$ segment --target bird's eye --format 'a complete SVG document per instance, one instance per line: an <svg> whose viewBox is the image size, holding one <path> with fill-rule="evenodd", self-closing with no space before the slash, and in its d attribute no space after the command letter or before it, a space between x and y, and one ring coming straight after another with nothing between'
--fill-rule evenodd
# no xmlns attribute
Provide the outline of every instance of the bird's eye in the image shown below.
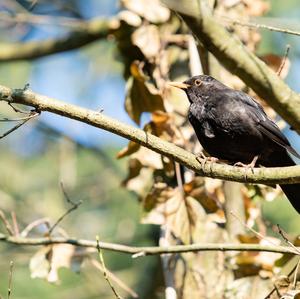
<svg viewBox="0 0 300 299"><path fill-rule="evenodd" d="M198 79L197 78L194 82L196 86L200 86L202 83L202 81Z"/></svg>

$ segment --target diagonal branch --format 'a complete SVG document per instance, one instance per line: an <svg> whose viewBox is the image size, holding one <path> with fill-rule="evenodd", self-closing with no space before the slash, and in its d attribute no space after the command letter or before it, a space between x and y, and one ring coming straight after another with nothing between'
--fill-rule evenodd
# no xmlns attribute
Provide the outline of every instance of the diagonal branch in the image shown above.
<svg viewBox="0 0 300 299"><path fill-rule="evenodd" d="M98 40L106 38L117 25L117 20L94 19L83 24L81 26L64 37L39 41L11 43L0 43L0 62L4 62L28 59L34 59L57 53L76 49Z"/></svg>
<svg viewBox="0 0 300 299"><path fill-rule="evenodd" d="M206 49L210 51L228 70L238 76L261 97L265 99L269 105L295 129L300 134L300 96L292 90L278 77L276 73L272 70L254 54L234 35L228 32L216 19L208 5L208 0L200 0L196 1L184 0L177 1L173 0L162 0L167 6L175 11L181 16L193 33Z"/></svg>
<svg viewBox="0 0 300 299"><path fill-rule="evenodd" d="M283 253L281 254L288 253L298 255L300 254L292 248L287 246L262 245L256 244L229 244L207 243L203 244L181 245L162 247L150 246L152 247L142 247L130 246L119 244L103 242L99 242L101 249L130 254L136 257L150 255L155 255L173 253L195 252L204 251L253 251L257 252L262 251L266 252ZM41 238L26 238L18 236L7 236L0 233L0 242L4 242L16 245L33 246L37 246L55 244L70 244L76 246L93 248L97 248L97 241L61 237Z"/></svg>
<svg viewBox="0 0 300 299"><path fill-rule="evenodd" d="M202 166L197 160L195 155L173 144L163 140L153 135L142 130L126 124L104 115L99 112L87 109L38 94L28 90L20 89L12 89L0 85L0 101L5 101L9 103L16 103L34 107L38 111L46 111L83 122L92 126L100 128L133 141L173 160L195 171L200 175L215 178L232 181L245 182L245 169L228 165L215 163L206 163ZM247 183L253 183L275 184L279 183L283 184L300 183L300 166L292 166L290 167L266 168L256 168L247 173Z"/></svg>

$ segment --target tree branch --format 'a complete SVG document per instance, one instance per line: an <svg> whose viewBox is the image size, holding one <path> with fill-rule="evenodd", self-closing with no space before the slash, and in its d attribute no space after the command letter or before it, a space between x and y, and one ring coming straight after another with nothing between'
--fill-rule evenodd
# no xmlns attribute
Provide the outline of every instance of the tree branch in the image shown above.
<svg viewBox="0 0 300 299"><path fill-rule="evenodd" d="M83 24L75 30L75 29L65 37L54 39L21 43L0 43L0 62L4 62L28 59L34 59L53 54L79 48L100 39L106 38L111 31L116 27L118 21L116 20L95 19Z"/></svg>
<svg viewBox="0 0 300 299"><path fill-rule="evenodd" d="M83 122L92 126L100 128L133 141L173 160L196 172L200 175L215 178L232 181L245 182L245 169L243 168L222 164L207 162L203 166L197 160L195 155L177 146L142 130L126 124L95 111L87 109L38 94L28 90L20 89L12 89L0 85L0 101L5 101L9 103L17 103L33 107L38 111L46 111ZM246 183L279 184L291 184L300 182L300 166L292 166L290 167L262 168L257 168L247 172Z"/></svg>
<svg viewBox="0 0 300 299"><path fill-rule="evenodd" d="M230 33L220 24L215 20L217 19L212 13L207 3L207 0L190 1L186 0L177 1L173 0L163 0L167 6L175 11L181 16L193 33L203 45L207 49L231 72L238 76L261 97L265 99L270 106L281 116L300 134L300 96L292 90L279 77L279 76L245 46L242 43L236 36Z"/></svg>
<svg viewBox="0 0 300 299"><path fill-rule="evenodd" d="M135 255L135 257L150 255L155 255L171 253L195 252L204 251L259 251L279 253L288 253L296 255L300 254L290 247L282 246L251 244L229 244L207 243L203 244L181 245L162 247L150 246L152 247L144 247L128 246L119 244L103 242L99 242L101 249ZM4 242L17 245L32 246L37 246L55 244L70 244L76 246L93 248L97 248L97 241L61 237L41 238L25 238L18 236L7 236L3 234L0 234L0 242Z"/></svg>

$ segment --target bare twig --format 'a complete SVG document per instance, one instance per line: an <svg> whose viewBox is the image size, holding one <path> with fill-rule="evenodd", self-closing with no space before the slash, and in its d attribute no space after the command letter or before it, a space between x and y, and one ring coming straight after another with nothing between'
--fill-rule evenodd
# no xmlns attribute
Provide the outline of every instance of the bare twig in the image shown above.
<svg viewBox="0 0 300 299"><path fill-rule="evenodd" d="M2 221L9 235L13 236L14 235L14 231L12 227L6 217L3 211L1 209L0 212L0 218Z"/></svg>
<svg viewBox="0 0 300 299"><path fill-rule="evenodd" d="M103 274L105 279L109 285L114 294L117 299L123 299L117 292L114 287L110 281L109 277L108 276L104 260L102 252L100 245L99 238L100 237L96 236L96 240L97 246L96 246L99 256L100 262L103 268Z"/></svg>
<svg viewBox="0 0 300 299"><path fill-rule="evenodd" d="M27 119L22 122L18 124L4 133L5 134L0 135L0 139L1 139L7 136L11 133L18 129L19 128L26 123L29 119Z"/></svg>
<svg viewBox="0 0 300 299"><path fill-rule="evenodd" d="M88 21L84 21L79 19L67 17L59 16L53 16L41 15L26 13L9 14L1 11L0 16L0 20L3 21L17 23L24 23L40 25L62 26L72 28L70 29L82 30L85 28Z"/></svg>
<svg viewBox="0 0 300 299"><path fill-rule="evenodd" d="M28 116L29 112L30 111L25 111L20 109L20 108L15 107L12 103L8 102L8 105L17 113L27 114ZM26 90L26 86L28 85L25 85L24 90Z"/></svg>
<svg viewBox="0 0 300 299"><path fill-rule="evenodd" d="M42 224L45 224L48 230L51 228L49 218L42 218L35 221L34 221L26 226L25 228L20 234L21 237L27 237L27 236L31 230L38 226Z"/></svg>
<svg viewBox="0 0 300 299"><path fill-rule="evenodd" d="M240 20L234 20L225 16L222 16L222 20L223 19L227 22L229 22L234 25L237 25L251 28L262 29L267 29L267 30L279 32L293 35L300 36L300 32L298 31L282 28L257 23L244 21Z"/></svg>
<svg viewBox="0 0 300 299"><path fill-rule="evenodd" d="M13 261L10 262L9 275L8 289L8 293L7 298L10 299L12 290L12 284L13 268Z"/></svg>
<svg viewBox="0 0 300 299"><path fill-rule="evenodd" d="M277 69L277 74L279 77L283 69L287 59L290 49L290 45L287 45L286 48L286 50L280 66L278 70Z"/></svg>
<svg viewBox="0 0 300 299"><path fill-rule="evenodd" d="M300 251L299 250L293 243L289 241L287 236L286 235L286 234L280 226L281 225L277 224L278 233L282 236L283 240L296 251L300 254Z"/></svg>
<svg viewBox="0 0 300 299"><path fill-rule="evenodd" d="M117 284L118 284L119 287L128 293L134 298L139 298L138 294L128 286L121 280L112 272L107 269L106 268L106 272L109 278ZM98 260L90 259L90 261L92 265L103 273L104 273L104 269L100 262L96 261Z"/></svg>
<svg viewBox="0 0 300 299"><path fill-rule="evenodd" d="M250 231L260 239L262 240L266 240L269 243L275 246L278 245L274 243L270 240L266 238L267 237L263 235L255 230L245 223L236 215L231 211L230 214L236 218L240 223L243 226L248 230Z"/></svg>
<svg viewBox="0 0 300 299"><path fill-rule="evenodd" d="M24 119L24 120L15 126L4 133L5 134L0 135L0 139L1 139L7 136L11 133L18 129L19 128L23 125L28 121L33 118L39 115L41 113L34 111L31 115L25 118Z"/></svg>
<svg viewBox="0 0 300 299"><path fill-rule="evenodd" d="M129 254L133 255L142 252L142 256L166 254L171 253L197 252L204 251L247 251L258 252L262 251L266 252L283 253L288 253L296 255L300 255L299 252L294 250L288 246L251 244L234 244L212 243L198 244L184 245L153 247L144 247L128 246L120 244L102 242L98 242L102 250L107 250ZM17 245L32 246L36 246L56 244L70 244L76 246L92 248L97 248L97 243L94 241L62 237L26 238L19 236L9 236L0 233L0 241Z"/></svg>
<svg viewBox="0 0 300 299"><path fill-rule="evenodd" d="M29 115L31 116L27 116L18 118L6 118L0 119L0 122L13 122L26 120L30 119L34 117L36 117L36 115Z"/></svg>
<svg viewBox="0 0 300 299"><path fill-rule="evenodd" d="M62 182L61 181L60 185L65 198L68 203L71 204L71 207L61 216L59 218L52 226L49 230L48 233L50 235L60 222L68 215L73 211L77 209L82 203L82 201L81 200L76 203L71 200L66 192Z"/></svg>
<svg viewBox="0 0 300 299"><path fill-rule="evenodd" d="M78 22L75 28L66 36L60 38L35 41L1 44L0 55L0 61L3 62L37 58L49 55L79 48L95 41L106 38L118 25L118 20L114 19L110 19L108 20L99 18L88 21L78 27Z"/></svg>
<svg viewBox="0 0 300 299"><path fill-rule="evenodd" d="M13 210L11 213L12 224L13 222L14 235L17 236L19 235L19 226L17 220L16 214Z"/></svg>
<svg viewBox="0 0 300 299"><path fill-rule="evenodd" d="M299 270L300 263L300 259L299 259L296 266L294 275L293 284L293 288L296 289L297 283L297 278Z"/></svg>

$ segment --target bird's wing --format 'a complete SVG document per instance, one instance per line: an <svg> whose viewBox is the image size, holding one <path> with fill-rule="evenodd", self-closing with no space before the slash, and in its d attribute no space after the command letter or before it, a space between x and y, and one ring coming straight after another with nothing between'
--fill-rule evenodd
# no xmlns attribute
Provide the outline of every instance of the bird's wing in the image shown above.
<svg viewBox="0 0 300 299"><path fill-rule="evenodd" d="M257 121L259 130L267 137L273 141L287 150L296 157L300 159L300 156L294 148L290 144L288 140L282 133L278 126L270 119L268 117L260 104L256 102L253 98L246 94L242 92L237 92L238 100L242 101L245 104L249 107L252 115Z"/></svg>

